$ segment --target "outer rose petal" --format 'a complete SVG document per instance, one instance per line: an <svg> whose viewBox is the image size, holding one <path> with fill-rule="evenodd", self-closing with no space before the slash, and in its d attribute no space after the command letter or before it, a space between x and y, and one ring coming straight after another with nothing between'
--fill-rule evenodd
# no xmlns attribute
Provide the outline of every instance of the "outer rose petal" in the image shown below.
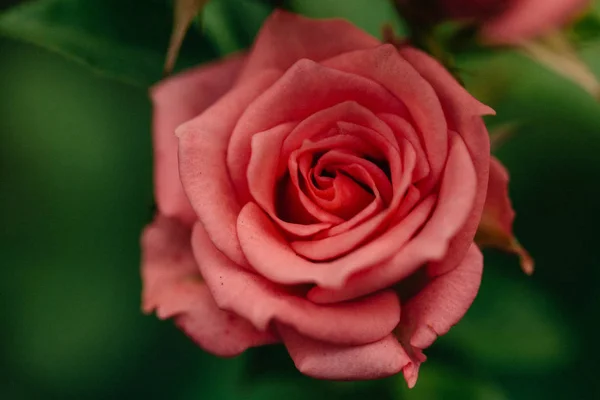
<svg viewBox="0 0 600 400"><path fill-rule="evenodd" d="M236 86L202 114L177 128L177 133L180 139L179 149L181 181L192 206L205 227L216 247L239 265L246 265L246 260L240 249L236 231L236 222L240 207L227 173L226 156L230 136L238 119L248 105L281 75L275 71L264 71L248 82Z"/></svg>
<svg viewBox="0 0 600 400"><path fill-rule="evenodd" d="M559 28L585 9L590 4L590 0L515 0L506 11L496 17L484 22L480 31L482 38L489 43L498 44L512 44L520 42Z"/></svg>
<svg viewBox="0 0 600 400"><path fill-rule="evenodd" d="M382 339L396 327L400 317L400 305L396 293L391 290L377 293L359 300L332 305L316 305L300 296L297 292L289 293L282 287L277 286L255 274L240 268L216 249L199 222L193 229L192 244L195 256L199 261L201 271L218 305L248 319L260 330L266 330L272 321L277 321L293 327L304 335L320 340L339 344L354 345L368 343Z"/></svg>
<svg viewBox="0 0 600 400"><path fill-rule="evenodd" d="M454 270L435 278L406 303L400 324L397 330L402 342L409 349L409 353L413 356L415 363L405 370L405 377L410 387L414 386L417 378L419 363L424 360L421 350L431 345L437 337L444 334L463 317L475 298L481 282L483 263L483 257L476 245L472 244L465 258Z"/></svg>
<svg viewBox="0 0 600 400"><path fill-rule="evenodd" d="M142 239L142 274L144 283L143 300L143 310L148 313L155 309L159 317L164 319L174 317L177 325L205 350L220 356L231 356L241 353L249 347L271 342L275 339L270 333L257 331L249 322L237 316L219 309L215 303L200 275L191 251L190 238L190 230L174 219L170 219L159 215L153 223L144 232Z"/></svg>
<svg viewBox="0 0 600 400"><path fill-rule="evenodd" d="M222 61L198 67L162 81L151 89L150 93L153 103L154 158L155 194L159 212L167 216L176 217L191 223L196 217L182 188L179 177L177 146L177 139L174 132L177 126L201 113L226 92L231 87L245 59L239 55Z"/></svg>
<svg viewBox="0 0 600 400"><path fill-rule="evenodd" d="M178 327L183 331L202 348L216 355L225 357L238 355L248 348L268 344L277 341L276 337L269 331L259 331L248 321L232 313L220 309L215 302L206 284L199 279L195 281L189 280L180 282L172 288L176 295L171 302L156 312L160 318L167 318L173 316Z"/></svg>
<svg viewBox="0 0 600 400"><path fill-rule="evenodd" d="M376 379L394 375L412 362L396 338L392 335L388 335L378 341L360 346L342 346L321 342L302 336L292 329L281 324L277 324L280 335L298 370L304 374L315 378L333 380L355 380Z"/></svg>
<svg viewBox="0 0 600 400"><path fill-rule="evenodd" d="M153 223L145 228L141 238L142 252L142 261L141 272L143 280L142 307L145 313L149 313L158 308L164 301L166 292L168 293L175 282L200 274L190 249L190 240L191 230L175 219L166 217L158 214Z"/></svg>
<svg viewBox="0 0 600 400"><path fill-rule="evenodd" d="M442 274L452 269L461 261L473 240L483 210L488 182L489 155L490 151L489 136L480 115L495 114L492 109L476 100L458 83L444 67L431 57L416 49L406 47L399 51L432 86L437 94L444 109L445 116L450 128L458 133L463 139L466 145L473 163L477 177L477 185L475 199L469 216L461 229L453 239L447 252L448 256L441 262L431 264L427 271L432 275Z"/></svg>
<svg viewBox="0 0 600 400"><path fill-rule="evenodd" d="M241 74L241 80L251 78L256 72L266 68L274 68L284 71L297 61L301 59L310 59L314 61L319 61L349 51L374 47L380 44L378 40L346 21L340 19L318 20L307 18L280 10L276 10L265 22L257 37L247 64Z"/></svg>
<svg viewBox="0 0 600 400"><path fill-rule="evenodd" d="M508 187L509 177L508 173L500 161L493 157L490 160L490 176L485 206L476 237L476 241L480 246L484 247L488 246L516 254L521 258L521 266L524 272L530 275L533 273L534 265L533 259L529 255L526 250L522 247L514 236L512 229L515 213L512 207L508 193Z"/></svg>

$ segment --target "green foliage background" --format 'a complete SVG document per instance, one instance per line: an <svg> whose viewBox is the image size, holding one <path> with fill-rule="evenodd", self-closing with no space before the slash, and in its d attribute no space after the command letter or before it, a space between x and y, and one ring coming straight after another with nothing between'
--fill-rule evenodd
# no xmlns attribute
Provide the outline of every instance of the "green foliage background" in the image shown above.
<svg viewBox="0 0 600 400"><path fill-rule="evenodd" d="M498 116L489 120L490 126L517 120L520 124L515 136L497 152L512 174L511 193L517 213L516 233L538 262L534 277L523 276L514 257L486 251L486 265L481 293L464 320L430 349L416 388L409 391L400 377L368 383L325 383L301 377L280 347L254 349L235 359L222 360L203 353L170 323L140 314L139 232L152 216L150 105L145 87L106 80L78 64L41 49L4 38L0 42L0 337L0 399L21 399L321 399L593 399L600 398L597 363L600 353L596 331L600 305L600 256L598 245L600 182L600 104L572 84L516 54L503 51L492 57L465 59L460 66L470 89L497 110ZM237 30L229 37L222 35L232 20L215 18L206 37L187 37L182 67L248 44L256 24L233 23ZM147 82L158 79L171 15L153 15L167 27L140 48L159 59L125 69L124 82L143 69ZM344 11L353 21L376 35L390 10L386 2L351 1ZM299 0L291 4L316 17L339 14L339 2ZM600 77L600 41L590 41L582 49L583 56ZM108 25L95 13L97 27L120 26L117 20Z"/></svg>

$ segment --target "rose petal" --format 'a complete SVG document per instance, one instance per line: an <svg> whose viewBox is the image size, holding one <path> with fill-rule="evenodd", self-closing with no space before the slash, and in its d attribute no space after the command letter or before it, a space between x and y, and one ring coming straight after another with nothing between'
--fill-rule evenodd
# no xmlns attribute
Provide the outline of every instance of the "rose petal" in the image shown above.
<svg viewBox="0 0 600 400"><path fill-rule="evenodd" d="M444 67L431 57L420 51L412 48L407 47L400 50L402 56L406 58L424 78L428 80L436 92L443 106L445 117L451 129L458 133L463 139L466 145L477 175L477 186L475 198L471 212L461 229L451 243L446 258L440 262L431 263L428 268L429 275L442 274L454 268L464 257L473 239L482 213L487 187L490 151L489 146L489 136L480 115L495 114L492 109L484 105L471 96L451 75Z"/></svg>
<svg viewBox="0 0 600 400"><path fill-rule="evenodd" d="M230 313L219 310L202 279L192 254L190 240L191 230L177 220L159 215L152 224L145 229L142 238L143 308L146 313L156 310L158 316L163 319L174 317L177 325L189 336L204 349L219 356L232 356L240 353L250 347L272 342L275 338L269 333L259 332L247 321Z"/></svg>
<svg viewBox="0 0 600 400"><path fill-rule="evenodd" d="M412 349L412 353L408 357L412 360L402 370L405 380L407 384L410 389L414 388L417 382L420 365L428 359L419 349ZM409 354L410 350L404 350Z"/></svg>
<svg viewBox="0 0 600 400"><path fill-rule="evenodd" d="M414 167L413 162L414 158L411 149L406 148L403 143L402 150L405 154L401 154L400 147L401 142L391 141L385 139L386 134L380 135L380 133L368 128L347 122L342 121L337 124L340 128L340 133L346 136L356 136L362 139L361 144L355 150L364 154L365 158L379 161L383 168L388 170L384 172L386 183L391 183L391 197L385 193L389 190L382 187L388 184L380 185L381 189L380 194L383 195L383 200L388 208L388 213L394 213L399 201L404 203L403 195L406 186L409 182ZM323 234L317 235L326 237L335 236L346 232L366 220L362 215L358 215L353 218L331 228Z"/></svg>
<svg viewBox="0 0 600 400"><path fill-rule="evenodd" d="M398 331L405 337L410 339L410 345L417 348L422 349L429 347L437 337L444 334L463 317L475 298L480 286L483 266L483 256L476 245L472 244L462 262L453 270L445 274L436 277L406 303Z"/></svg>
<svg viewBox="0 0 600 400"><path fill-rule="evenodd" d="M421 203L404 219L402 223L388 230L375 240L370 242L350 253L333 261L315 263L298 256L290 247L286 240L282 237L259 207L252 203L248 203L241 211L238 222L238 230L242 247L254 269L271 281L283 284L315 283L322 288L340 289L348 278L359 271L377 265L395 254L403 243L409 239L424 223L432 210L435 203L435 196L430 196Z"/></svg>
<svg viewBox="0 0 600 400"><path fill-rule="evenodd" d="M308 338L281 324L278 324L278 330L290 355L299 371L306 375L319 379L336 380L361 380L382 378L396 374L411 362L405 351L393 335L388 335L378 341L360 346L342 346L321 342Z"/></svg>
<svg viewBox="0 0 600 400"><path fill-rule="evenodd" d="M334 196L330 199L324 199L317 197L311 197L319 206L346 220L350 219L360 212L376 199L374 194L364 188L361 184L372 185L371 187L376 190L375 184L368 174L367 170L362 165L356 164L351 164L347 165L340 165L335 167L337 171L333 179L332 186L334 190ZM360 176L363 181L359 183L356 179L356 176ZM362 161L364 159L357 159ZM306 184L310 184L310 181Z"/></svg>
<svg viewBox="0 0 600 400"><path fill-rule="evenodd" d="M397 324L400 318L400 307L397 295L392 291L384 291L356 301L324 306L314 304L295 293L290 293L255 274L240 268L215 248L201 224L197 223L193 229L192 243L194 254L199 262L201 271L217 303L222 309L229 310L251 321L257 329L266 330L272 321L278 321L292 327L302 334L322 341L350 345L364 344L379 340L389 334ZM269 253L264 252L263 257Z"/></svg>
<svg viewBox="0 0 600 400"><path fill-rule="evenodd" d="M398 141L407 140L411 145L417 154L415 169L413 173L413 182L419 182L430 175L430 168L426 154L422 147L420 138L412 125L405 119L395 114L381 113L376 115L380 120L389 126L396 136ZM427 188L431 186L430 184L421 184Z"/></svg>
<svg viewBox="0 0 600 400"><path fill-rule="evenodd" d="M143 281L142 306L144 312L149 313L156 309L165 299L164 292L169 291L173 283L191 276L200 275L190 248L190 241L191 229L175 218L170 218L158 214L153 222L144 229L141 239L142 255L141 272Z"/></svg>
<svg viewBox="0 0 600 400"><path fill-rule="evenodd" d="M288 123L279 125L270 130L259 133L254 136L252 140L252 152L247 172L248 183L250 192L253 198L278 225L284 230L295 236L309 236L324 230L332 226L332 223L326 223L300 224L282 220L277 213L275 202L277 195L277 167L279 163L281 147L285 138L296 123Z"/></svg>
<svg viewBox="0 0 600 400"><path fill-rule="evenodd" d="M329 160L341 151L333 150L319 160L315 168L306 173L302 172L305 178L311 199L326 208L332 206L334 210L343 209L347 216L347 221L335 227L338 229L345 225L349 229L365 221L375 215L391 202L392 196L392 189L389 179L379 167L365 159L354 156L348 160L350 164L335 164L329 166L341 172L333 178L328 178L330 186L327 190L321 190L311 182L315 180L318 184L319 178L323 178L321 169L325 166L322 162L325 156L329 155ZM347 186L358 186L357 182L370 189L368 191L361 187L356 189L358 198L344 193L345 199L341 196L339 188L341 179L350 181ZM349 208L346 204L351 204L354 206Z"/></svg>
<svg viewBox="0 0 600 400"><path fill-rule="evenodd" d="M388 90L405 105L415 128L419 132L429 162L431 177L431 188L437 182L444 167L447 156L447 124L439 99L428 81L423 78L399 53L393 45L386 44L372 50L362 50L346 53L322 62L325 66L362 76L378 83ZM428 189L422 192L427 193Z"/></svg>
<svg viewBox="0 0 600 400"><path fill-rule="evenodd" d="M327 137L344 135L357 137L362 140L365 135L364 128L376 133L379 138L367 142L362 146L367 152L371 152L373 148L382 152L386 147L390 146L395 149L399 149L398 141L389 126L382 122L372 110L364 106L360 102L347 100L315 112L300 123L285 140L281 153L287 156L297 149L307 140L315 142L319 139L323 140ZM404 113L404 107L392 96L381 96L381 100L386 103L388 108L395 108L395 112ZM330 132L332 128L338 135L322 134L326 132Z"/></svg>
<svg viewBox="0 0 600 400"><path fill-rule="evenodd" d="M178 143L175 134L176 127L182 123L198 115L212 104L230 88L244 62L244 56L235 56L222 61L198 67L166 79L151 88L150 93L153 103L154 160L155 196L159 212L167 216L176 217L191 224L197 218L180 184L177 148Z"/></svg>
<svg viewBox="0 0 600 400"><path fill-rule="evenodd" d="M298 61L273 85L251 104L247 108L237 124L231 138L227 153L227 163L232 182L240 199L244 203L251 200L247 186L246 173L250 158L252 137L257 133L270 129L279 124L296 121L301 121L320 111L344 102L355 102L371 112L398 112L402 104L383 87L374 82L354 74L347 73L328 68L307 59L303 59ZM290 152L297 149L296 145ZM382 129L387 128L384 123Z"/></svg>
<svg viewBox="0 0 600 400"><path fill-rule="evenodd" d="M356 135L338 132L328 136L320 138L315 142L311 140L304 140L300 148L293 151L290 156L287 165L287 170L290 175L300 173L304 178L306 182L315 181L316 184L307 186L311 196L318 196L324 199L329 199L333 198L333 178L325 175L312 164L316 155L324 154L335 149L355 153L359 153L368 158L375 160L384 158L383 154L370 143L368 139L370 131L366 130L367 137L359 137ZM359 130L360 127L354 125L355 130ZM286 168L278 168L285 173ZM339 125L345 125L345 123L340 122Z"/></svg>
<svg viewBox="0 0 600 400"><path fill-rule="evenodd" d="M355 213L360 211L363 208L355 204L360 204L360 199L364 198L366 204L375 198L381 198L384 203L388 204L392 198L392 187L390 182L384 171L372 162L355 154L346 151L338 150L331 150L321 157L315 167L315 173L320 176L325 168L341 172L332 180L332 187L335 189L339 187L341 191L348 189L355 193L359 197L355 198L351 196L343 197L344 193L334 190L334 196L330 198L320 198L315 196L314 200L322 201L328 207L332 207L337 210L347 207L348 204L354 204L357 209L345 218L351 218ZM345 177L353 182L341 181L336 187L336 179L343 179ZM342 182L347 182L350 186L343 186ZM339 212L347 212L345 209ZM368 192L365 187L369 189Z"/></svg>
<svg viewBox="0 0 600 400"><path fill-rule="evenodd" d="M383 155L390 171L391 180L395 187L393 204L390 204L387 214L394 212L406 186L410 180L410 172L414 158L408 153L404 168L406 175L402 175L399 151L399 145L389 127L383 123L369 110L354 101L346 101L315 113L300 123L284 141L280 157L284 159L289 158L288 168L292 182L295 186L297 195L304 208L318 220L338 224L322 235L326 237L347 232L351 228L358 224L358 219L353 219L346 221L331 213L319 206L306 195L302 189L297 172L298 168L297 156L302 153L305 149L318 148L319 144L327 142L335 148L336 142L338 146L354 146L348 139L354 137L361 139L362 146L358 144L357 150L369 155L378 150ZM375 223L362 234L362 239L370 232L377 228L388 216L382 216L380 221ZM335 124L334 130L337 134L325 134L320 132L328 132L332 130L331 124ZM307 140L316 140L316 144L307 143ZM347 250L355 245L348 245Z"/></svg>
<svg viewBox="0 0 600 400"><path fill-rule="evenodd" d="M476 178L474 168L465 145L460 137L454 133L451 138L449 155L440 188L438 203L433 213L418 235L407 242L405 246L397 248L390 259L369 269L357 273L348 279L343 287L337 290L328 289L323 287L315 287L307 294L310 300L320 303L336 302L357 297L375 290L393 285L411 274L420 266L432 260L440 260L446 255L451 240L461 228L468 216L476 194ZM397 225L402 228L406 219Z"/></svg>
<svg viewBox="0 0 600 400"><path fill-rule="evenodd" d="M523 247L519 243L513 233L513 224L515 213L512 207L508 192L509 174L500 161L493 157L490 158L490 175L486 200L484 209L477 233L476 238L476 243L483 247L492 247L518 255L521 261L521 267L526 274L531 275L534 269L534 261Z"/></svg>
<svg viewBox="0 0 600 400"><path fill-rule="evenodd" d="M568 22L578 14L583 12L590 4L591 0L519 0L511 3L510 7L495 18L484 22L479 33L485 42L492 44L514 44L529 39L560 27Z"/></svg>
<svg viewBox="0 0 600 400"><path fill-rule="evenodd" d="M298 60L307 59L318 61L349 51L377 46L380 42L374 38L347 21L339 19L319 20L307 18L280 10L276 10L264 23L256 39L247 64L241 74L241 79L252 79L258 71L268 68L274 68L284 71Z"/></svg>
<svg viewBox="0 0 600 400"><path fill-rule="evenodd" d="M293 249L300 254L310 259L317 260L323 260L340 256L349 252L354 249L360 244L377 234L379 228L392 218L397 210L409 185L415 163L415 154L410 145L406 145L401 149L403 150L402 159L404 163L400 182L394 182L394 195L391 202L386 210L361 224L336 235L308 241L296 241L292 243Z"/></svg>
<svg viewBox="0 0 600 400"><path fill-rule="evenodd" d="M220 309L215 302L206 284L200 280L199 274L198 279L177 282L173 287L172 300L156 311L160 318L173 317L177 326L197 344L202 348L218 356L226 357L238 355L250 347L254 347L276 342L277 338L269 331L259 331L248 321L232 313Z"/></svg>
<svg viewBox="0 0 600 400"><path fill-rule="evenodd" d="M368 129L348 122L338 121L330 134L317 134L313 137L309 135L310 140L305 138L301 143L294 139L294 132L287 137L279 158L289 157L287 165L280 160L277 175L289 174L293 185L291 189L293 195L286 197L282 203L287 206L280 210L293 217L300 209L289 210L295 205L294 199L298 203L305 214L311 214L314 219L337 224L322 234L324 237L344 232L362 222L367 218L374 214L375 210L367 209L347 221L329 212L324 208L318 205L316 198L334 200L333 178L322 176L318 170L312 168L313 160L316 153L328 153L334 149L348 151L362 154L366 157L375 160L382 160L388 155L391 160L391 174L398 181L400 174L400 166L398 154L394 151L390 151L386 141L381 138L379 134ZM390 191L388 178L381 172L385 178L385 184L378 181L385 201L389 204ZM301 148L295 149L288 157L285 147L291 141ZM328 110L342 107L353 108L351 103L343 103ZM379 210L382 205L373 203L374 208ZM257 140L262 133L254 136L253 140ZM377 149L378 145L386 148L381 151ZM308 118L314 121L313 117L323 113L318 113ZM299 126L308 121L308 119L302 122ZM253 176L261 177L260 173ZM312 184L313 179L318 185ZM305 180L301 182L300 176Z"/></svg>
<svg viewBox="0 0 600 400"><path fill-rule="evenodd" d="M412 368L405 370L405 377L409 385L416 380L419 365L424 359L421 350L428 347L435 341L437 337L444 334L463 317L475 298L479 289L482 275L483 257L476 245L472 244L462 262L453 270L447 273L436 277L406 303L397 332L404 346L409 349L408 353L413 355L413 363Z"/></svg>
<svg viewBox="0 0 600 400"><path fill-rule="evenodd" d="M179 138L179 152L181 181L192 206L218 249L222 251L230 258L240 265L245 265L246 261L240 249L236 231L236 221L240 208L227 172L226 156L229 139L238 118L250 103L279 77L279 72L266 71L245 84L239 84L203 113L192 120L180 126L177 130Z"/></svg>
<svg viewBox="0 0 600 400"><path fill-rule="evenodd" d="M313 219L320 221L329 225L329 227L343 223L344 220L340 217L326 210L316 203L307 195L303 189L298 172L299 167L297 158L292 155L289 160L289 176L288 189L295 198L304 211L312 216ZM282 201L281 211L292 218L293 214L288 209L289 205Z"/></svg>

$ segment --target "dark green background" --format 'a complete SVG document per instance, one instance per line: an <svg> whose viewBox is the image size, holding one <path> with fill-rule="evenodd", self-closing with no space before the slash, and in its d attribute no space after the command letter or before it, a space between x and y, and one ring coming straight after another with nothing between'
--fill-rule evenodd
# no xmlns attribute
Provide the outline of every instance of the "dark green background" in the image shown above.
<svg viewBox="0 0 600 400"><path fill-rule="evenodd" d="M237 359L221 360L203 353L170 324L140 314L139 232L152 216L150 108L146 90L109 81L43 50L4 39L0 41L0 352L0 399L303 399L307 398L446 399L600 399L597 363L600 357L596 328L600 305L600 258L598 246L600 219L600 105L570 83L515 54L506 54L462 66L471 89L499 111L489 124L511 121L522 123L513 139L497 152L512 174L511 194L517 211L516 233L538 262L534 277L523 276L514 257L488 251L481 294L463 321L428 350L417 387L409 392L400 377L376 383L323 383L299 376L279 347L252 350ZM600 76L600 42L585 45L584 57Z"/></svg>

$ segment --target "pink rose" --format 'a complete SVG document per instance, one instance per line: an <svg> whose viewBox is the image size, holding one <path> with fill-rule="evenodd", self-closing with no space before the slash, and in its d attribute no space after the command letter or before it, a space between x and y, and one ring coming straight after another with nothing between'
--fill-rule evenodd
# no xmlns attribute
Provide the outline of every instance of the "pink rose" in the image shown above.
<svg viewBox="0 0 600 400"><path fill-rule="evenodd" d="M498 44L514 44L540 35L564 25L589 6L591 0L439 0L446 14L453 18L474 20L481 24L480 32L483 39L489 43Z"/></svg>
<svg viewBox="0 0 600 400"><path fill-rule="evenodd" d="M166 80L153 87L156 196L159 214L142 236L143 309L147 312L155 310L160 318L174 318L178 326L207 351L223 356L237 355L248 347L282 341L300 372L317 378L343 380L378 378L402 372L411 387L416 382L419 365L425 360L422 350L461 319L477 294L482 272L482 255L473 240L486 198L490 160L488 135L480 115L494 112L471 97L438 62L417 50L386 45L342 20L313 20L277 11L266 22L249 54L194 69Z"/></svg>

